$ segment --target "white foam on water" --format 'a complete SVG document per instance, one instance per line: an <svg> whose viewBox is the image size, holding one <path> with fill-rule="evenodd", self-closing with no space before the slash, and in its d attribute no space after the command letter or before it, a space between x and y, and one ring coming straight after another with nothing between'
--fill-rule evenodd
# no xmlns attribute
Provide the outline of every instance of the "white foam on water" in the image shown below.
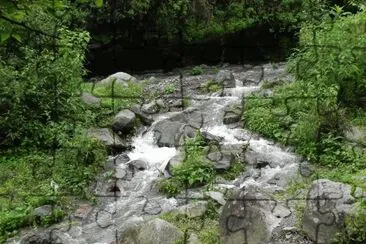
<svg viewBox="0 0 366 244"><path fill-rule="evenodd" d="M144 160L149 163L149 167L158 167L165 163L169 159L176 155L177 151L175 148L165 147L158 147L154 142L154 133L151 131L147 131L144 135L140 135L134 138L132 145L134 148L128 155L131 160L135 160L139 159Z"/></svg>

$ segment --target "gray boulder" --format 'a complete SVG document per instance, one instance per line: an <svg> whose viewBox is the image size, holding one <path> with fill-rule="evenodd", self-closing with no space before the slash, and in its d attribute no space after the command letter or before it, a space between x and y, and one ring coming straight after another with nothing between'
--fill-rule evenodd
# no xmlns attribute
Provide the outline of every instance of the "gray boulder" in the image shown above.
<svg viewBox="0 0 366 244"><path fill-rule="evenodd" d="M184 154L182 153L180 153L176 155L171 158L168 163L166 168L167 172L171 175L174 175L173 170L174 167L181 164L182 163L184 159Z"/></svg>
<svg viewBox="0 0 366 244"><path fill-rule="evenodd" d="M127 132L133 128L136 118L135 114L131 111L127 109L125 109L121 111L115 116L112 126L113 131L120 133L123 132Z"/></svg>
<svg viewBox="0 0 366 244"><path fill-rule="evenodd" d="M225 112L223 120L224 125L225 124L231 124L239 122L241 120L241 116L242 115L231 112Z"/></svg>
<svg viewBox="0 0 366 244"><path fill-rule="evenodd" d="M92 95L92 94L85 92L83 92L81 96L81 100L87 105L91 107L100 107L101 103L101 99Z"/></svg>
<svg viewBox="0 0 366 244"><path fill-rule="evenodd" d="M185 215L189 218L194 218L203 216L206 212L207 210L207 204L209 204L205 201L196 201L198 202L194 202L184 205L183 205L174 210L169 213L172 215Z"/></svg>
<svg viewBox="0 0 366 244"><path fill-rule="evenodd" d="M330 181L330 180L321 179L313 182L309 190L307 198L312 200L307 201L303 219L303 229L310 239L319 243L332 243L337 233L343 231L345 224L345 218L355 210L355 200L351 194L352 189L350 185Z"/></svg>
<svg viewBox="0 0 366 244"><path fill-rule="evenodd" d="M217 136L205 131L204 131L201 133L203 137L204 137L206 142L209 143L219 144L224 139L223 137Z"/></svg>
<svg viewBox="0 0 366 244"><path fill-rule="evenodd" d="M141 111L148 114L154 114L158 112L159 112L159 107L155 101L153 101L147 104L145 104L141 107Z"/></svg>
<svg viewBox="0 0 366 244"><path fill-rule="evenodd" d="M224 197L224 194L220 192L214 191L210 191L206 192L206 195L221 205L223 205L223 207L226 203L226 201Z"/></svg>
<svg viewBox="0 0 366 244"><path fill-rule="evenodd" d="M34 210L34 215L36 218L40 218L50 216L52 215L53 207L52 205L44 205L39 207Z"/></svg>
<svg viewBox="0 0 366 244"><path fill-rule="evenodd" d="M234 199L238 199L235 201L227 201L219 220L220 234L220 243L234 244L239 243L269 243L271 236L271 223L267 220L272 216L271 212L275 206L275 201L254 201L254 199L271 199L271 197L265 194L259 192L251 188L247 190L234 193Z"/></svg>
<svg viewBox="0 0 366 244"><path fill-rule="evenodd" d="M234 75L228 70L221 70L216 76L215 80L225 88L234 88L236 87L236 83Z"/></svg>
<svg viewBox="0 0 366 244"><path fill-rule="evenodd" d="M87 132L87 136L95 138L99 140L110 149L118 149L125 148L126 146L117 134L113 133L112 131L107 128L96 128L92 129L89 129Z"/></svg>
<svg viewBox="0 0 366 244"><path fill-rule="evenodd" d="M174 121L164 120L157 124L156 125L154 129L154 135L157 140L157 145L160 147L170 147L179 146L179 137L181 128L185 126L185 124L178 122Z"/></svg>
<svg viewBox="0 0 366 244"><path fill-rule="evenodd" d="M151 220L142 224L133 227L121 234L121 239L120 243L123 244L172 244L184 237L184 233L176 227L170 223L161 219L157 218L152 220Z"/></svg>
<svg viewBox="0 0 366 244"><path fill-rule="evenodd" d="M115 81L115 85L119 85L126 86L128 85L128 82L135 82L137 81L136 78L127 73L122 72L118 72L116 73L111 75L101 81L100 80L100 84L109 84L113 82L114 79Z"/></svg>
<svg viewBox="0 0 366 244"><path fill-rule="evenodd" d="M145 160L137 159L139 160L134 160L130 162L129 163L129 167L131 167L136 171L142 171L147 169L148 167L148 162L144 161Z"/></svg>
<svg viewBox="0 0 366 244"><path fill-rule="evenodd" d="M141 122L145 125L151 125L154 121L151 115L149 114L147 114L141 111L140 107L137 105L133 106L132 105L131 110L134 114L135 112L136 117L140 119Z"/></svg>
<svg viewBox="0 0 366 244"><path fill-rule="evenodd" d="M215 146L211 146L207 149L205 149L206 153L206 158L210 161L211 161L213 165L216 170L225 170L229 169L236 159L234 154L230 151L222 150L219 148Z"/></svg>
<svg viewBox="0 0 366 244"><path fill-rule="evenodd" d="M51 228L47 229L43 229L32 232L27 234L20 239L20 241L6 242L7 243L34 244L59 244L64 243L75 244L80 243L72 238L67 231L55 228Z"/></svg>

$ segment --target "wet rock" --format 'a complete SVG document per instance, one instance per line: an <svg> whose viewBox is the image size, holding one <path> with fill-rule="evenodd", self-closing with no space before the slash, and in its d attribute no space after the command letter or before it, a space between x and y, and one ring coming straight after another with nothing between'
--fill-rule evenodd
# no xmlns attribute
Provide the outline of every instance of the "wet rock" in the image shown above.
<svg viewBox="0 0 366 244"><path fill-rule="evenodd" d="M157 99L156 102L157 105L160 109L165 108L166 108L166 106L163 100L161 99Z"/></svg>
<svg viewBox="0 0 366 244"><path fill-rule="evenodd" d="M35 217L41 219L39 218L50 216L52 215L53 207L52 205L44 205L40 207L39 207L34 210L34 215Z"/></svg>
<svg viewBox="0 0 366 244"><path fill-rule="evenodd" d="M131 107L131 111L137 116L144 125L146 125L150 126L154 121L151 115L145 113L141 111L140 107L137 105Z"/></svg>
<svg viewBox="0 0 366 244"><path fill-rule="evenodd" d="M101 103L101 99L92 95L92 94L85 92L83 92L81 96L81 99L85 104L90 106L91 107L96 107L96 108L100 107Z"/></svg>
<svg viewBox="0 0 366 244"><path fill-rule="evenodd" d="M20 240L20 244L57 244L66 243L75 244L76 242L69 239L68 236L60 231L54 230L53 231L49 230L43 230L36 233L32 233L25 236Z"/></svg>
<svg viewBox="0 0 366 244"><path fill-rule="evenodd" d="M207 202L205 201L198 201L185 205L181 206L174 210L170 212L172 215L176 215L181 214L185 215L189 218L191 218L200 217L204 215L207 210Z"/></svg>
<svg viewBox="0 0 366 244"><path fill-rule="evenodd" d="M247 164L252 166L255 168L261 168L260 164L264 162L272 168L274 168L278 166L282 168L283 167L288 164L296 163L300 163L300 158L294 154L285 151L279 147L275 146L276 145L271 145L267 142L263 140L257 141L251 141L248 148L245 153L245 160Z"/></svg>
<svg viewBox="0 0 366 244"><path fill-rule="evenodd" d="M145 160L137 159L139 160L134 160L130 162L129 161L129 166L133 168L136 171L142 171L148 169L148 162L144 161Z"/></svg>
<svg viewBox="0 0 366 244"><path fill-rule="evenodd" d="M195 108L189 108L184 111L178 113L172 116L171 116L169 120L172 121L180 122L188 125L194 128L198 128L196 129L202 128L203 124L203 116L202 112Z"/></svg>
<svg viewBox="0 0 366 244"><path fill-rule="evenodd" d="M129 132L134 126L134 125L136 118L135 114L131 111L127 109L125 109L121 111L115 116L112 126L113 131L118 132Z"/></svg>
<svg viewBox="0 0 366 244"><path fill-rule="evenodd" d="M118 72L116 73L111 75L101 81L100 80L100 84L110 84L114 81L115 83L113 84L117 85L128 86L128 82L136 82L137 80L136 78L127 73L123 72Z"/></svg>
<svg viewBox="0 0 366 244"><path fill-rule="evenodd" d="M180 153L176 155L170 159L167 165L166 169L170 175L174 175L173 170L174 167L181 164L182 163L184 159L184 154L182 153Z"/></svg>
<svg viewBox="0 0 366 244"><path fill-rule="evenodd" d="M208 191L210 192L206 192L206 195L217 202L218 203L222 205L225 205L226 203L226 201L223 194L220 192L212 191Z"/></svg>
<svg viewBox="0 0 366 244"><path fill-rule="evenodd" d="M225 112L223 120L224 125L225 124L231 124L239 122L241 119L242 113L242 109L240 104L235 104L237 103L229 105L225 108Z"/></svg>
<svg viewBox="0 0 366 244"><path fill-rule="evenodd" d="M292 181L298 178L299 166L298 164L289 164L282 168L270 178L267 182L267 183L279 186L280 187L284 188Z"/></svg>
<svg viewBox="0 0 366 244"><path fill-rule="evenodd" d="M118 165L115 169L115 173L114 175L116 179L121 179L125 178L128 173L128 170L126 165L125 164L122 164Z"/></svg>
<svg viewBox="0 0 366 244"><path fill-rule="evenodd" d="M74 216L74 217L78 218L82 220L86 219L91 211L92 211L93 207L89 204L80 204L77 210L75 211Z"/></svg>
<svg viewBox="0 0 366 244"><path fill-rule="evenodd" d="M218 136L217 136L205 131L201 132L201 133L204 138L207 144L208 143L213 143L217 144L221 142L225 138Z"/></svg>
<svg viewBox="0 0 366 244"><path fill-rule="evenodd" d="M170 147L179 146L179 138L177 138L180 134L180 130L185 124L178 122L166 120L164 120L157 124L154 129L154 135L157 140L157 145L160 147Z"/></svg>
<svg viewBox="0 0 366 244"><path fill-rule="evenodd" d="M152 220L151 220L140 225L133 227L121 234L121 239L120 243L123 244L170 244L174 243L183 237L184 233L176 227L170 223L166 221L157 218Z"/></svg>
<svg viewBox="0 0 366 244"><path fill-rule="evenodd" d="M158 112L159 111L159 107L155 101L153 101L147 104L145 104L141 107L141 111L144 113L150 114L154 114Z"/></svg>
<svg viewBox="0 0 366 244"><path fill-rule="evenodd" d="M220 170L226 170L230 168L231 166L235 161L235 155L229 151L213 151L216 149L210 149L207 154L206 157L207 159L211 161L215 169Z"/></svg>
<svg viewBox="0 0 366 244"><path fill-rule="evenodd" d="M94 129L90 129L86 132L89 137L93 137L99 140L110 149L112 150L117 149L122 149L127 147L119 137L119 136L114 133L110 130L106 128L98 128Z"/></svg>
<svg viewBox="0 0 366 244"><path fill-rule="evenodd" d="M303 229L310 239L319 243L331 243L336 234L344 229L345 219L348 215L354 211L355 204L355 200L351 195L351 186L344 184L322 179L314 181L309 190L307 198L310 199L319 199L319 201L308 201L304 212L303 225Z"/></svg>
<svg viewBox="0 0 366 244"><path fill-rule="evenodd" d="M239 199L235 201L228 201L224 207L219 221L220 231L220 243L236 244L237 243L269 243L271 236L271 227L272 223L270 218L272 210L275 206L275 202L267 201L253 201L256 199L271 199L271 197L260 192L252 188L248 188L247 190L234 193L234 199Z"/></svg>
<svg viewBox="0 0 366 244"><path fill-rule="evenodd" d="M216 76L215 80L220 84L224 84L222 85L226 88L234 88L236 87L236 83L233 73L228 70L221 70Z"/></svg>
<svg viewBox="0 0 366 244"><path fill-rule="evenodd" d="M236 114L232 112L226 112L223 119L223 123L226 124L232 124L240 121L241 120L241 116L240 114Z"/></svg>
<svg viewBox="0 0 366 244"><path fill-rule="evenodd" d="M314 171L311 166L308 162L303 162L299 164L299 173L302 175L300 176L309 177Z"/></svg>

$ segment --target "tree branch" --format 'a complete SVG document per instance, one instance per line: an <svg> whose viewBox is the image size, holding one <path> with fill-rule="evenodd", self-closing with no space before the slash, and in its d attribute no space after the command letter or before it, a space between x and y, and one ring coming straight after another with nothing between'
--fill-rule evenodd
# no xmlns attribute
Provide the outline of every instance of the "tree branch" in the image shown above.
<svg viewBox="0 0 366 244"><path fill-rule="evenodd" d="M42 35L53 38L59 39L59 37L51 34L49 34L40 30L34 29L33 28L28 26L24 23L16 21L5 16L0 14L0 19L2 19L10 23L24 28L28 30L36 33Z"/></svg>

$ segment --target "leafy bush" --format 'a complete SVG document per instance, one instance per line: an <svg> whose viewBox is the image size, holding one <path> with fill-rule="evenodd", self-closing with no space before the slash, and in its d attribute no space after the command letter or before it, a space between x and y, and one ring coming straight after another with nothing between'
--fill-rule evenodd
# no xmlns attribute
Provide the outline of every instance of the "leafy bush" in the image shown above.
<svg viewBox="0 0 366 244"><path fill-rule="evenodd" d="M169 94L174 93L175 89L175 86L173 84L169 84L164 87L164 92L165 94Z"/></svg>
<svg viewBox="0 0 366 244"><path fill-rule="evenodd" d="M218 83L212 80L209 80L207 81L201 85L201 89L207 92L216 92L221 90L222 88L222 86Z"/></svg>
<svg viewBox="0 0 366 244"><path fill-rule="evenodd" d="M192 68L190 72L191 75L199 75L203 74L204 71L202 67L200 66L196 66Z"/></svg>
<svg viewBox="0 0 366 244"><path fill-rule="evenodd" d="M366 241L366 202L364 201L359 205L361 205L359 211L356 213L351 214L351 215L346 218L346 225L344 231L340 233L338 233L336 240L337 243L346 244L352 243L353 244L358 244L365 243Z"/></svg>
<svg viewBox="0 0 366 244"><path fill-rule="evenodd" d="M85 137L83 132L80 130L73 139L64 142L61 149L56 152L54 157L50 154L38 151L35 149L30 151L19 151L14 156L11 151L7 154L0 155L0 201L1 205L0 224L0 239L12 234L19 228L34 223L33 212L35 208L45 204L56 204L64 207L71 204L72 199L63 196L69 196L73 195L82 198L89 198L91 194L89 186L100 169L106 158L106 151L104 146L98 141ZM50 224L60 219L62 212L57 212L49 218L41 220L41 224ZM51 186L51 181L57 184L57 190ZM13 196L13 199L2 196Z"/></svg>
<svg viewBox="0 0 366 244"><path fill-rule="evenodd" d="M213 165L206 161L204 157L204 151L205 141L203 137L199 131L195 138L189 139L186 140L184 146L186 157L182 163L183 164L178 165L173 168L173 177L169 179L164 180L159 183L161 191L167 194L172 195L179 193L183 189L193 187L201 186L211 181L215 175L215 172L213 168Z"/></svg>
<svg viewBox="0 0 366 244"><path fill-rule="evenodd" d="M300 47L296 53L294 53L289 63L289 69L295 74L297 79L325 86L336 86L337 92L337 102L347 105L364 105L364 97L366 93L366 69L365 52L364 48L366 45L366 30L362 27L366 22L366 12L364 11L354 15L348 15L342 16L340 13L335 20L323 20L323 22L317 25L306 25L301 29L300 36ZM316 35L315 40L313 34L316 29Z"/></svg>

